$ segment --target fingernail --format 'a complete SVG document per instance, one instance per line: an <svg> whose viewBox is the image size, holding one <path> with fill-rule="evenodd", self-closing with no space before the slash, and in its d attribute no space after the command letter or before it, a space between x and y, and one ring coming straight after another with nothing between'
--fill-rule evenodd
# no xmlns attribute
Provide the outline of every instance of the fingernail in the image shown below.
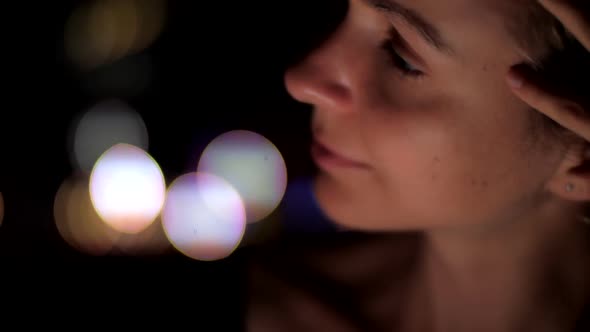
<svg viewBox="0 0 590 332"><path fill-rule="evenodd" d="M523 79L517 74L511 71L508 73L507 80L509 85L513 88L518 89L522 87L524 83Z"/></svg>

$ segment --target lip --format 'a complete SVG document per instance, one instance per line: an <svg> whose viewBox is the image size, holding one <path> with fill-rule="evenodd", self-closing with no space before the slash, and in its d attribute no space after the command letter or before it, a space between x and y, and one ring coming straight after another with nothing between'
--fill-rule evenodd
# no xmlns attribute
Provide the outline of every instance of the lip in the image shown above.
<svg viewBox="0 0 590 332"><path fill-rule="evenodd" d="M364 163L347 157L335 151L327 146L321 142L314 140L312 144L311 151L312 156L317 165L322 168L326 168L331 169L336 168L359 169L366 169L369 167Z"/></svg>

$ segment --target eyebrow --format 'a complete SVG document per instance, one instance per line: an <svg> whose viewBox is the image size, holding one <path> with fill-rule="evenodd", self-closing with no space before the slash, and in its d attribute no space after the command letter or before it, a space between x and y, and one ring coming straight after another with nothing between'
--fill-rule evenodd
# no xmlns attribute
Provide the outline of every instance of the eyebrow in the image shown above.
<svg viewBox="0 0 590 332"><path fill-rule="evenodd" d="M390 15L396 15L402 18L420 34L427 43L439 51L450 55L454 55L456 54L454 50L450 45L442 36L439 30L420 15L420 14L413 10L405 7L393 0L362 0L369 6Z"/></svg>

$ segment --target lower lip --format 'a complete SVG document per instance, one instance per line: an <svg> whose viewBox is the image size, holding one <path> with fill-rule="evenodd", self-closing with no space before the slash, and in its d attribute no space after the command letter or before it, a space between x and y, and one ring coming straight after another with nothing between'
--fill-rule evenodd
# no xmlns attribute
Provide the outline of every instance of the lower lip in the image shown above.
<svg viewBox="0 0 590 332"><path fill-rule="evenodd" d="M314 142L311 149L311 153L314 160L320 167L325 168L339 168L360 169L364 169L367 167L362 164L342 157L333 153L318 143Z"/></svg>

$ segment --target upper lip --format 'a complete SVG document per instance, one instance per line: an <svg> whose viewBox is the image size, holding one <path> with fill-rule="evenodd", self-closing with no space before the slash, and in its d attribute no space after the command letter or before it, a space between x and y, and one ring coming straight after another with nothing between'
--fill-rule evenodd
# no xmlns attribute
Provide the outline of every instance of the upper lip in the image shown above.
<svg viewBox="0 0 590 332"><path fill-rule="evenodd" d="M356 158L350 157L346 154L335 150L332 148L327 144L320 140L316 137L314 137L314 144L316 144L322 148L328 151L335 156L343 161L351 164L354 165L362 167L367 167L367 164L361 161L360 161Z"/></svg>

